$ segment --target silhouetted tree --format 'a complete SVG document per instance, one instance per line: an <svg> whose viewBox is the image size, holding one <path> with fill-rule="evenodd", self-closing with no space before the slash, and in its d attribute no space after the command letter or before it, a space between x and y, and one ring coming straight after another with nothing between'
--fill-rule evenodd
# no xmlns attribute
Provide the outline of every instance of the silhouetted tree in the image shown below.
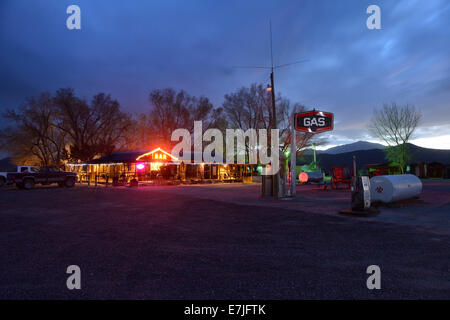
<svg viewBox="0 0 450 320"><path fill-rule="evenodd" d="M408 156L407 144L414 133L421 119L421 113L411 105L398 106L395 102L390 104L384 104L382 110L375 109L369 127L370 132L376 137L388 144L388 148L386 150L386 158L399 166L403 173L407 163L409 155Z"/></svg>
<svg viewBox="0 0 450 320"><path fill-rule="evenodd" d="M223 107L226 118L231 128L245 130L252 129L265 129L270 130L273 117L271 92L266 90L263 85L254 83L249 87L243 87L232 93L225 95L225 99ZM291 128L294 114L305 111L305 107L297 103L293 104L287 99L278 94L276 98L277 126L280 136L280 150L283 152L287 150L291 143ZM297 153L301 153L301 150L310 145L314 135L310 133L296 132L296 137ZM248 154L248 142L246 141L246 151Z"/></svg>
<svg viewBox="0 0 450 320"><path fill-rule="evenodd" d="M103 93L95 95L90 103L75 96L72 89L59 89L54 97L49 93L44 93L36 98L28 98L25 103L16 110L9 109L3 114L3 118L10 124L0 135L0 143L2 147L10 152L18 163L37 162L43 165L53 164L60 165L64 160L79 161L87 161L115 150L122 147L125 142L124 138L131 124L129 115L120 111L119 103Z"/></svg>
<svg viewBox="0 0 450 320"><path fill-rule="evenodd" d="M203 131L215 125L220 125L220 121L218 118L222 112L221 109L214 109L212 104L207 97L198 97L191 96L182 90L176 91L170 88L159 90L153 90L149 96L151 107L148 118L151 134L157 142L162 145L172 144L171 139L172 132L179 128L183 128L193 132L194 125L194 121L203 121Z"/></svg>
<svg viewBox="0 0 450 320"><path fill-rule="evenodd" d="M3 118L10 124L7 127L0 135L2 147L10 152L16 162L22 163L46 165L53 164L59 165L67 156L66 145L68 141L68 136L57 127L58 119L58 113L53 100L49 93L42 93L38 98L28 98L25 103L16 110L9 109L3 114Z"/></svg>
<svg viewBox="0 0 450 320"><path fill-rule="evenodd" d="M148 114L141 113L143 114L135 114L130 120L130 124L129 128L126 132L125 139L125 143L122 149L131 150L147 150L152 149L156 147L155 140L153 136L153 131L150 122Z"/></svg>
<svg viewBox="0 0 450 320"><path fill-rule="evenodd" d="M126 133L129 129L131 124L130 115L121 111L119 103L108 95L101 93L94 96L89 104L85 101L75 96L72 89L61 89L56 92L54 100L59 116L57 125L59 129L70 137L70 148L69 152L71 160L87 161L99 156L107 154L122 146L125 142Z"/></svg>

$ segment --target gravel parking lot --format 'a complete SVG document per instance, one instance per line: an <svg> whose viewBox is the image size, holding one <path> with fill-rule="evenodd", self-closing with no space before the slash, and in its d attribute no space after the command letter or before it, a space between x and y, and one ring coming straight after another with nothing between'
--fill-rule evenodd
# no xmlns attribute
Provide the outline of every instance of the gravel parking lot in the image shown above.
<svg viewBox="0 0 450 320"><path fill-rule="evenodd" d="M40 187L30 191L8 188L0 190L0 299L297 299L358 299L389 298L450 299L450 233L448 229L450 182L427 182L420 201L384 208L379 216L367 219L337 216L336 211L348 207L349 191L322 191L313 186L298 186L299 198L295 201L278 201L259 199L259 185L209 185L124 188L78 186L72 189L53 187ZM66 286L66 268L70 265L80 265L82 277L82 290L68 290ZM366 286L366 267L377 264L381 269L381 290L368 290Z"/></svg>

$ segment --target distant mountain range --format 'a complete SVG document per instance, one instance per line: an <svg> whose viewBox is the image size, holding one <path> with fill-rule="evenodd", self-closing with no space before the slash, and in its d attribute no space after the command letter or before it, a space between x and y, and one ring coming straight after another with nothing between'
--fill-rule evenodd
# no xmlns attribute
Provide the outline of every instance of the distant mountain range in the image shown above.
<svg viewBox="0 0 450 320"><path fill-rule="evenodd" d="M384 146L379 144L374 144L362 141L358 141L358 142L346 145L331 148L317 153L317 160L320 167L325 169L334 166L351 166L353 157L355 155L358 167L368 164L378 164L388 162L385 158ZM408 144L408 147L411 154L411 163L418 163L427 162L425 163L438 162L450 165L450 150L444 150L424 148L412 144ZM309 163L313 160L312 152L304 153L302 159L296 163L300 164ZM359 146L364 147L374 145L378 148L366 149L354 149ZM340 150L352 150L345 152L335 152ZM328 153L329 149L333 153Z"/></svg>
<svg viewBox="0 0 450 320"><path fill-rule="evenodd" d="M356 151L361 150L384 149L385 147L384 145L377 143L373 143L365 141L358 141L356 142L347 144L329 148L324 150L318 150L317 149L316 154L337 154ZM304 151L305 155L313 154L313 148L309 148Z"/></svg>
<svg viewBox="0 0 450 320"><path fill-rule="evenodd" d="M333 154L337 154L356 151L365 150L380 149L384 149L385 147L384 145L377 143L373 143L365 141L359 141L352 143L334 147L329 148L325 150L322 150L321 153Z"/></svg>

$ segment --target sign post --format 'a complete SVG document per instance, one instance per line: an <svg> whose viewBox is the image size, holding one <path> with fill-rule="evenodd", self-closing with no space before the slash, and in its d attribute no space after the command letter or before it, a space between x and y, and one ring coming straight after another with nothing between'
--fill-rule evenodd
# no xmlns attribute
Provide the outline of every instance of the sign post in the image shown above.
<svg viewBox="0 0 450 320"><path fill-rule="evenodd" d="M333 130L334 122L334 117L333 113L311 110L313 111L309 111L295 114L293 119L291 145L291 195L293 198L296 194L296 131L301 131L314 134L317 133Z"/></svg>
<svg viewBox="0 0 450 320"><path fill-rule="evenodd" d="M291 196L295 198L296 192L296 145L296 141L295 116L294 116L291 133L291 160L290 158L291 164L290 170L291 176L291 185L290 183L291 189Z"/></svg>

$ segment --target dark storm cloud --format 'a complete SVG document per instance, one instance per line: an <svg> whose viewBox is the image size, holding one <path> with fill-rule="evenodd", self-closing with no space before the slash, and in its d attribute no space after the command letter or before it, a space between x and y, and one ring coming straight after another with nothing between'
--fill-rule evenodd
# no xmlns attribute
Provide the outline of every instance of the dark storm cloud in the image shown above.
<svg viewBox="0 0 450 320"><path fill-rule="evenodd" d="M30 1L15 0L0 2L0 38L2 46L0 53L0 108L17 106L28 96L69 86L74 88L78 94L87 98L100 91L112 94L130 112L145 112L148 108L148 94L150 90L169 86L184 89L195 95L207 95L217 106L222 103L223 95L253 82L267 82L270 76L266 70L236 69L232 66L257 66L270 64L268 22L272 18L275 65L303 59L310 59L305 63L278 70L276 77L277 90L293 101L334 112L337 120L335 135L342 140L366 138L365 124L370 117L373 107L379 107L384 102L412 103L425 110L424 124L439 126L449 122L449 100L450 4L446 1L213 1L100 1L68 1L52 0ZM81 7L82 30L72 31L65 29L66 9L72 3ZM369 4L379 4L382 15L382 30L367 30L365 10Z"/></svg>

